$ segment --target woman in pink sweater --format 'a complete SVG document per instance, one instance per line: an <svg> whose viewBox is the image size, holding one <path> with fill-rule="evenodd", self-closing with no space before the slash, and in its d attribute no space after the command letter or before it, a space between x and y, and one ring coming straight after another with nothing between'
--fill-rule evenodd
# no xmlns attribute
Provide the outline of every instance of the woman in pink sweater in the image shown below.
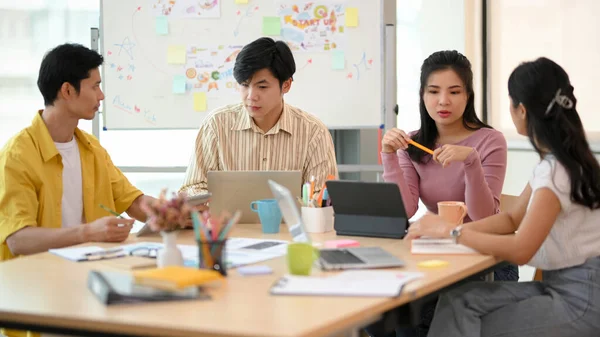
<svg viewBox="0 0 600 337"><path fill-rule="evenodd" d="M419 198L430 212L437 213L437 201L462 201L467 204L468 212L465 222L480 219L499 212L499 201L506 170L507 148L504 136L479 120L474 109L473 77L470 63L467 58L455 51L441 51L433 54L424 61L421 70L420 105L421 128L407 135L403 130L393 128L386 133L382 142L382 160L384 168L383 180L399 184L407 214L410 218L417 212ZM433 156L409 144L411 138L418 143L435 150Z"/></svg>
<svg viewBox="0 0 600 337"><path fill-rule="evenodd" d="M481 121L476 115L474 105L473 75L470 62L466 57L456 51L440 51L429 56L424 62L421 68L419 105L421 124L420 129L408 134L403 130L395 128L388 131L382 141L382 159L384 170L384 181L398 183L407 214L410 218L417 212L419 198L430 212L437 213L437 201L464 201L469 211L464 222L485 218L499 212L499 202L506 171L507 147L504 136ZM518 280L518 268L514 265L509 265L494 272L496 280ZM410 139L434 150L434 154L430 155L408 143ZM425 313L423 323L427 326L431 318Z"/></svg>

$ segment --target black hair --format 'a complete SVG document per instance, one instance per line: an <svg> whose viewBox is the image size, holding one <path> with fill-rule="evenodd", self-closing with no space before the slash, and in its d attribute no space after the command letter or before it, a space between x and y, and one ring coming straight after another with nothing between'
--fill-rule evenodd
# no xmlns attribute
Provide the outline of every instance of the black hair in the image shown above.
<svg viewBox="0 0 600 337"><path fill-rule="evenodd" d="M525 107L528 137L535 150L543 158L549 151L567 171L570 180L572 201L592 209L600 208L600 167L589 146L582 123L576 109L577 100L574 95L574 88L571 84L567 73L563 68L548 58L541 57L534 61L521 63L511 74L508 81L508 91L514 107L518 107L520 103Z"/></svg>
<svg viewBox="0 0 600 337"><path fill-rule="evenodd" d="M278 79L281 88L283 83L292 77L296 70L296 66L292 52L286 43L282 41L275 41L271 38L266 37L262 37L245 46L236 57L233 73L234 77L239 84L249 81L256 72L266 68Z"/></svg>
<svg viewBox="0 0 600 337"><path fill-rule="evenodd" d="M66 82L71 84L78 94L80 89L80 82L90 76L90 71L99 67L103 62L103 57L97 52L79 44L74 44L66 43L58 46L46 53L42 61L37 82L38 87L44 99L45 106L49 106L53 105L63 84Z"/></svg>
<svg viewBox="0 0 600 337"><path fill-rule="evenodd" d="M492 128L480 120L475 112L474 101L473 74L469 60L462 54L454 50L447 50L435 52L425 59L421 67L420 84L420 102L419 107L421 124L420 128L411 138L415 141L429 148L433 148L439 135L435 122L429 114L426 108L423 97L428 80L431 74L437 71L449 69L453 70L461 79L465 88L468 99L462 119L463 126L469 130L477 130L481 128ZM430 159L431 156L420 150L410 146L407 151L411 159L416 162L426 162L426 158Z"/></svg>

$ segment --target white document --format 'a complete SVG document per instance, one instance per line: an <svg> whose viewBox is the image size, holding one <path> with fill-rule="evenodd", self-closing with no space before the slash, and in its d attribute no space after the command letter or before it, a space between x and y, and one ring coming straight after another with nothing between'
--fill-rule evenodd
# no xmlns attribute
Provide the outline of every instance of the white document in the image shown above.
<svg viewBox="0 0 600 337"><path fill-rule="evenodd" d="M266 253L275 254L278 256L282 256L287 254L287 247L288 241L282 240L263 239L245 238L238 238L234 237L228 239L226 247L227 251L237 250Z"/></svg>
<svg viewBox="0 0 600 337"><path fill-rule="evenodd" d="M306 295L329 296L342 296L381 297L395 297L400 295L404 285L413 280L423 277L423 273L413 272L381 271L359 270L346 271L334 276L326 277L316 277L287 275L278 280L271 288L271 293L277 295Z"/></svg>
<svg viewBox="0 0 600 337"><path fill-rule="evenodd" d="M122 251L118 251L118 249L112 249L106 250L100 247L94 246L89 246L85 247L78 247L55 249L50 249L49 252L56 255L75 262L84 261L90 261L94 260L112 258L124 256L126 254Z"/></svg>
<svg viewBox="0 0 600 337"><path fill-rule="evenodd" d="M414 254L479 254L476 250L460 244L455 244L452 239L443 239L423 238L418 239L411 240L411 253Z"/></svg>

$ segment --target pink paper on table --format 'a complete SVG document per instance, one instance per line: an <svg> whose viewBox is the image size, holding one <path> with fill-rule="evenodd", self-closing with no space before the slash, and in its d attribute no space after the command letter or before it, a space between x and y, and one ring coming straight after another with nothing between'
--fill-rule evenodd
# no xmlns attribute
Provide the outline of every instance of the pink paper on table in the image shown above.
<svg viewBox="0 0 600 337"><path fill-rule="evenodd" d="M339 248L352 247L356 247L360 246L359 242L355 240L352 240L347 239L343 240L334 240L326 241L324 245L325 248Z"/></svg>

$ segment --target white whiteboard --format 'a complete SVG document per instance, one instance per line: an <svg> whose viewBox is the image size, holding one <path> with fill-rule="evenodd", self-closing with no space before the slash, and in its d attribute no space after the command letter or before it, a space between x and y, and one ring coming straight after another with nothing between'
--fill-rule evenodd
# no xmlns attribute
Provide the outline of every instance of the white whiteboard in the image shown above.
<svg viewBox="0 0 600 337"><path fill-rule="evenodd" d="M378 127L383 122L383 45L383 32L384 28L382 0L310 1L300 1L248 0L246 4L237 4L245 0L101 0L101 51L105 59L102 69L103 89L106 97L102 107L105 129L196 129L211 110L224 105L240 102L241 98L235 88L237 84L231 75L236 50L263 35L264 20L277 20L284 35L270 36L290 43L293 47L298 45L293 39L308 41L308 50L293 50L297 68L291 90L284 98L286 102L317 116L330 128L357 128ZM300 20L333 12L335 17L328 15L317 24L322 25L326 22L338 30L323 38L318 33L313 40L307 40L307 35L298 37L298 26L309 22ZM168 59L169 50L176 51L185 48L185 64L169 64ZM344 26L347 9L358 11L358 25L353 27ZM182 76L187 84L184 93L174 93L174 82L181 91ZM159 14L165 8L171 10L167 16ZM165 20L169 32L164 35ZM217 89L209 84L216 81ZM211 75L216 71L217 81ZM200 8L205 4L209 9Z"/></svg>

